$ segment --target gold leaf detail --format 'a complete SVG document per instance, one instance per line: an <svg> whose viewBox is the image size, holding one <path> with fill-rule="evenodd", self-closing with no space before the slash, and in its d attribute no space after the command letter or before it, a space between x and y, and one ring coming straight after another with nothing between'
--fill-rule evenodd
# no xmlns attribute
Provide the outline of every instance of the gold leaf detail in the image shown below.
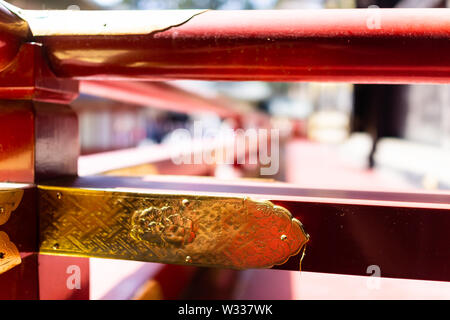
<svg viewBox="0 0 450 320"><path fill-rule="evenodd" d="M20 264L21 260L19 252L16 246L10 240L8 235L4 232L0 231L0 274L1 274L7 271Z"/></svg>

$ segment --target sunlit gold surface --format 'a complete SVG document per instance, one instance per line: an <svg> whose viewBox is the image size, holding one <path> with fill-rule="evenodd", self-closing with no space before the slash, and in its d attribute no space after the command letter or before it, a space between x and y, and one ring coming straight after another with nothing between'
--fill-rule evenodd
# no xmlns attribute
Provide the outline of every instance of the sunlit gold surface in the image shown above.
<svg viewBox="0 0 450 320"><path fill-rule="evenodd" d="M4 232L0 230L0 274L5 272L20 264L21 260L19 252L15 244L11 242L9 236ZM24 192L22 189L16 189L4 190L0 189L0 226L5 224L9 219L12 213L19 205L22 199Z"/></svg>
<svg viewBox="0 0 450 320"><path fill-rule="evenodd" d="M21 260L19 252L16 246L10 240L8 235L4 232L0 231L0 274L1 274L7 271L20 264Z"/></svg>
<svg viewBox="0 0 450 320"><path fill-rule="evenodd" d="M21 189L15 189L11 190L0 190L0 226L4 224L8 221L10 217L12 212L17 208L20 203L23 196L24 191Z"/></svg>
<svg viewBox="0 0 450 320"><path fill-rule="evenodd" d="M234 268L238 269L270 267L285 262L289 257L298 253L308 240L300 222L292 217L286 209L274 205L268 201L255 201L245 197L239 198L196 196L190 195L169 195L91 190L55 187L40 187L40 232L41 238L40 253L136 260L167 263Z"/></svg>

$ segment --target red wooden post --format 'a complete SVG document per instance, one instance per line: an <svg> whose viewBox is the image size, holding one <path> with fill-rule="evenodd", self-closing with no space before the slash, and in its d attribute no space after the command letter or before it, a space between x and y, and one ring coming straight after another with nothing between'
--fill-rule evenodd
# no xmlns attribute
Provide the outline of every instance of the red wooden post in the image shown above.
<svg viewBox="0 0 450 320"><path fill-rule="evenodd" d="M43 56L41 45L34 43L26 43L26 38L20 37L28 34L25 24L18 20L14 22L8 21L7 26L17 25L24 26L25 30L21 34L4 32L0 34L0 40L6 44L0 51L0 64L3 68L0 73L0 182L10 182L25 183L23 196L18 207L4 224L0 226L0 231L6 234L19 250L22 263L0 275L0 299L89 299L89 259L73 258L47 257L38 254L39 243L38 232L38 210L35 183L60 176L73 176L77 174L77 163L79 152L77 116L68 104L78 95L78 81L60 80L52 74ZM0 6L0 20L12 19Z"/></svg>

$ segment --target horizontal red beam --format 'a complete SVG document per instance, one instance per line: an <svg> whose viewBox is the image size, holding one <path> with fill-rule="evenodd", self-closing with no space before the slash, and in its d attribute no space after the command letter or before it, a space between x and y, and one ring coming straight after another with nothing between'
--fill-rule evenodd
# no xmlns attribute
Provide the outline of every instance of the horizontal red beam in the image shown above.
<svg viewBox="0 0 450 320"><path fill-rule="evenodd" d="M66 24L63 34L58 34L58 25L54 26L55 31L49 35L35 34L35 40L44 44L52 68L57 76L81 79L115 79L119 78L157 80L181 79L225 80L300 81L341 81L359 83L449 83L450 76L450 9L354 9L348 10L212 11L199 13L182 22L149 32L133 29L131 34L111 33L97 34L78 29L77 25L83 25L83 12L77 14L68 24L73 23L73 32L68 32ZM128 12L122 22L124 31L133 23L133 13ZM140 17L148 14L148 22L162 13L157 11L139 12ZM112 13L104 11L105 19ZM166 11L163 16L171 16Z"/></svg>

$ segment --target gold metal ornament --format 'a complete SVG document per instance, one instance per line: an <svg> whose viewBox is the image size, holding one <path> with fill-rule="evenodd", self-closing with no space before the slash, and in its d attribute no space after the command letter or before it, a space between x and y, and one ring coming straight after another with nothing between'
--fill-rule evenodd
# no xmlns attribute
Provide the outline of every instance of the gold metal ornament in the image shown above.
<svg viewBox="0 0 450 320"><path fill-rule="evenodd" d="M18 207L22 199L25 190L19 189L0 190L0 226L4 224L8 221L10 217L12 212Z"/></svg>
<svg viewBox="0 0 450 320"><path fill-rule="evenodd" d="M109 258L239 269L256 268L265 268L284 263L289 257L298 254L309 239L300 222L291 216L289 211L268 201L258 201L247 198L143 193L39 186L40 230L41 239L40 252L46 254Z"/></svg>
<svg viewBox="0 0 450 320"><path fill-rule="evenodd" d="M21 260L19 252L16 246L10 240L8 235L4 232L0 231L0 274L1 274L7 271L20 264Z"/></svg>

